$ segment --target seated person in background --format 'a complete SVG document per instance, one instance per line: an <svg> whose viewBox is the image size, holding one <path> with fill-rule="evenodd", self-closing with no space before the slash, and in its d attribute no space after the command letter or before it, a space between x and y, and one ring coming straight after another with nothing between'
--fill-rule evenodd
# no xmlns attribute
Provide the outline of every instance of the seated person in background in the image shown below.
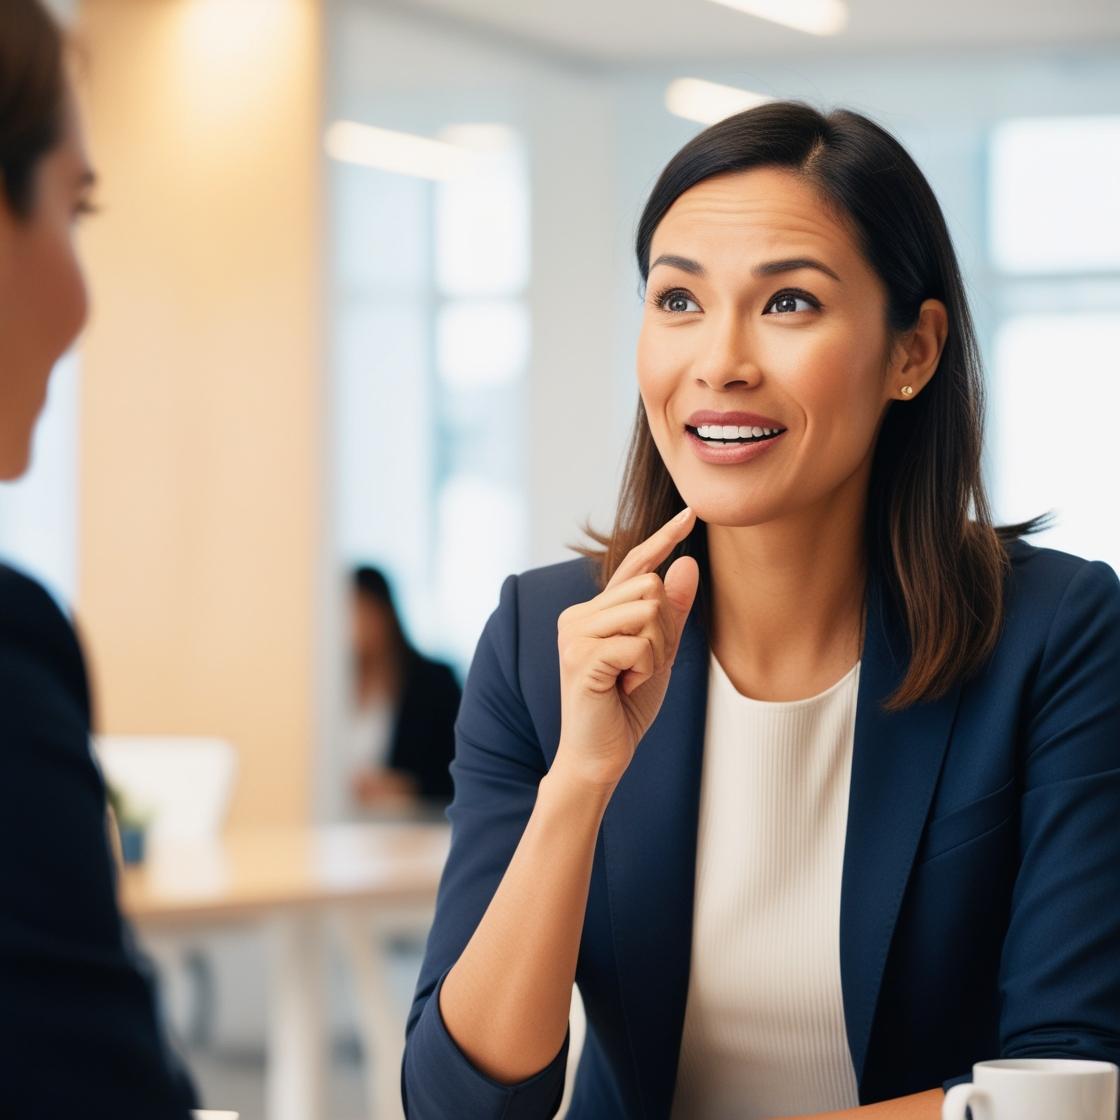
<svg viewBox="0 0 1120 1120"><path fill-rule="evenodd" d="M0 823L0 1114L16 1117L184 1120L196 1102L193 1086L164 1039L155 994L117 907L108 832L105 787L90 750L90 699L80 646L69 622L40 584L0 563L0 756L4 792ZM2 0L0 18L0 481L17 479L28 466L32 433L52 368L77 335L87 315L86 293L72 241L72 224L87 209L92 180L65 62L62 34L37 0Z"/></svg>
<svg viewBox="0 0 1120 1120"><path fill-rule="evenodd" d="M437 807L449 804L453 791L449 768L454 752L454 724L462 691L450 665L423 655L406 638L386 577L376 568L362 565L352 573L353 716L351 726L352 757L359 761L350 783L354 801L367 808Z"/></svg>

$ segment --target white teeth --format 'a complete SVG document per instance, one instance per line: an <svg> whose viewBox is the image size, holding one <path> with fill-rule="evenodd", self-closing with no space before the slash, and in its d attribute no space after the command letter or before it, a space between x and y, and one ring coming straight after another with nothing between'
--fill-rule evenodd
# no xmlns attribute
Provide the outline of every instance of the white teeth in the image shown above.
<svg viewBox="0 0 1120 1120"><path fill-rule="evenodd" d="M773 434L782 430L775 428L766 428L755 426L738 426L700 425L697 430L698 435L705 439L730 439L756 437Z"/></svg>

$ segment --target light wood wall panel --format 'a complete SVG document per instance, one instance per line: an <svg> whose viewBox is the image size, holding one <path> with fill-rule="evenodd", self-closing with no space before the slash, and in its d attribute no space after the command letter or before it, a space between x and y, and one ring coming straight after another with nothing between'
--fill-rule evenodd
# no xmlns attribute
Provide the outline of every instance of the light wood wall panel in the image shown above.
<svg viewBox="0 0 1120 1120"><path fill-rule="evenodd" d="M321 367L320 250L321 15L316 0L82 0L80 14L87 124L104 208L84 234L94 313L82 347L78 616L94 666L100 728L114 733L217 733L236 744L242 762L230 824L286 824L308 819L314 734L313 672L315 560L319 536Z"/></svg>

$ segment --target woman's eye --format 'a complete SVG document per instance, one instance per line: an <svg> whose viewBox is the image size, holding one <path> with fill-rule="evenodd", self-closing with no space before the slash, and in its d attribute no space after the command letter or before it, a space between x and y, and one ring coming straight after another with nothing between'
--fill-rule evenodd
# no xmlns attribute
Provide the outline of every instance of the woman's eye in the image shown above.
<svg viewBox="0 0 1120 1120"><path fill-rule="evenodd" d="M679 312L698 311L699 307L692 299L683 292L677 291L667 293L659 299L659 307L664 310L672 312Z"/></svg>
<svg viewBox="0 0 1120 1120"><path fill-rule="evenodd" d="M89 216L99 213L99 207L88 198L83 198L76 203L73 209L72 216L73 220L77 221Z"/></svg>
<svg viewBox="0 0 1120 1120"><path fill-rule="evenodd" d="M773 298L767 306L769 308L778 305L784 305L783 314L796 313L799 309L794 305L799 302L807 304L809 309L816 309L819 305L810 297L793 293L781 293Z"/></svg>

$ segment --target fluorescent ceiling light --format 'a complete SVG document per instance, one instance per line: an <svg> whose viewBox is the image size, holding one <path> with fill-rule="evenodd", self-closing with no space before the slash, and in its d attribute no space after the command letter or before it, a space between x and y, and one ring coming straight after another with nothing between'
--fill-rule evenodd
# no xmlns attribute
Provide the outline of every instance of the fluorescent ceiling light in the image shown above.
<svg viewBox="0 0 1120 1120"><path fill-rule="evenodd" d="M336 121L327 128L324 144L327 152L333 159L413 176L432 179L448 179L469 169L474 160L473 154L462 147L448 142L349 121Z"/></svg>
<svg viewBox="0 0 1120 1120"><path fill-rule="evenodd" d="M849 15L846 0L711 0L726 7L801 31L818 35L836 35L846 27Z"/></svg>
<svg viewBox="0 0 1120 1120"><path fill-rule="evenodd" d="M769 96L729 86L693 78L679 78L670 83L665 92L665 106L672 113L683 118L705 124L711 124L739 112L773 100Z"/></svg>
<svg viewBox="0 0 1120 1120"><path fill-rule="evenodd" d="M517 147L517 133L508 125L496 123L463 123L446 126L438 132L439 138L451 144L478 154L490 154L507 152Z"/></svg>

